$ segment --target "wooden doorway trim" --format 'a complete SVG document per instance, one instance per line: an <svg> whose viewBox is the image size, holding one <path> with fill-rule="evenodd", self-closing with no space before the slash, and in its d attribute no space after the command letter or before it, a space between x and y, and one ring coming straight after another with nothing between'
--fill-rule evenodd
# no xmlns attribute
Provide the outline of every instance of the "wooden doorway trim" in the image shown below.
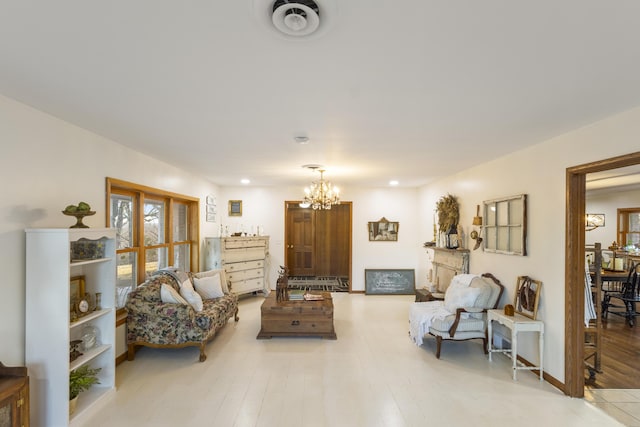
<svg viewBox="0 0 640 427"><path fill-rule="evenodd" d="M586 174L640 164L640 151L630 154L568 168L566 172L566 235L565 268L565 371L564 393L572 397L584 397L584 260L585 232Z"/></svg>

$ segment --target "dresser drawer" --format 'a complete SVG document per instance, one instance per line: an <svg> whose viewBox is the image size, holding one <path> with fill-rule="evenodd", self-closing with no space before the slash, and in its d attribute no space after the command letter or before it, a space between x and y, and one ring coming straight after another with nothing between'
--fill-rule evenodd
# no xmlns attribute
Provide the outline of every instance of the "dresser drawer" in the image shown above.
<svg viewBox="0 0 640 427"><path fill-rule="evenodd" d="M227 274L231 273L235 271L239 271L262 268L264 267L264 260L256 260L252 261L248 261L229 263L224 265L224 269Z"/></svg>
<svg viewBox="0 0 640 427"><path fill-rule="evenodd" d="M260 268L255 269L238 271L234 271L226 274L227 279L232 282L238 281L242 281L255 278L259 278L264 277L264 269Z"/></svg>
<svg viewBox="0 0 640 427"><path fill-rule="evenodd" d="M237 294L240 294L257 291L262 291L264 288L264 278L256 278L254 279L250 279L241 281L231 282L231 291Z"/></svg>
<svg viewBox="0 0 640 427"><path fill-rule="evenodd" d="M225 249L254 248L252 247L265 248L266 246L266 239L252 239L248 238L246 239L225 239L224 246Z"/></svg>
<svg viewBox="0 0 640 427"><path fill-rule="evenodd" d="M266 253L264 248L245 248L243 249L239 249L226 251L222 256L222 260L223 264L233 263L245 261L258 260L262 260L266 257Z"/></svg>

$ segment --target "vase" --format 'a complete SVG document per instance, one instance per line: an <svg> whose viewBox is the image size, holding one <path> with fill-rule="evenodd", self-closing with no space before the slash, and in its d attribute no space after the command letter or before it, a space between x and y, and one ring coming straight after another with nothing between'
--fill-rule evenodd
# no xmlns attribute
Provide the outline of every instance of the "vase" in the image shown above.
<svg viewBox="0 0 640 427"><path fill-rule="evenodd" d="M77 404L78 396L77 396L74 398L69 400L69 415L71 415L75 412Z"/></svg>

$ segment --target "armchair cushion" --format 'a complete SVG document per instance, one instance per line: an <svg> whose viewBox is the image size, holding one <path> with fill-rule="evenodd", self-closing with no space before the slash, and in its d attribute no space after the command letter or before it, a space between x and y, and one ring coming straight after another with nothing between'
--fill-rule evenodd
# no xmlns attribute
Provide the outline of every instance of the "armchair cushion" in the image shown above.
<svg viewBox="0 0 640 427"><path fill-rule="evenodd" d="M465 313L461 313L462 318L458 324L456 331L456 336L459 332L470 331L484 331L484 320L469 317ZM449 331L453 325L456 319L456 315L450 315L442 319L433 319L430 328L441 331ZM465 315L467 318L465 319Z"/></svg>
<svg viewBox="0 0 640 427"><path fill-rule="evenodd" d="M475 287L462 287L452 284L447 289L444 302L445 308L450 312L454 314L457 308L476 307L476 302L481 294L482 289Z"/></svg>

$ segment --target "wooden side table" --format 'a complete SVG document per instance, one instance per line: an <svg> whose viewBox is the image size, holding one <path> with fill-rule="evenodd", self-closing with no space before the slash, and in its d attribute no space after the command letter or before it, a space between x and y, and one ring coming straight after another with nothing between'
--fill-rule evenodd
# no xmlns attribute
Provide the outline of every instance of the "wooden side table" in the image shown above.
<svg viewBox="0 0 640 427"><path fill-rule="evenodd" d="M516 313L513 317L505 315L503 310L495 309L497 310L488 310L487 318L488 324L489 354L489 360L492 361L492 353L497 352L504 353L508 353L512 360L513 380L517 380L517 370L539 370L539 375L541 382L543 379L543 363L544 341L544 323L538 320L534 320ZM517 338L519 332L538 332L539 338L539 366L518 366L517 359L517 347L518 343ZM503 325L511 330L511 349L494 349L493 344L492 324L493 320Z"/></svg>
<svg viewBox="0 0 640 427"><path fill-rule="evenodd" d="M437 300L444 300L444 295L439 293L435 293L435 294L424 288L415 288L415 302L427 302Z"/></svg>

